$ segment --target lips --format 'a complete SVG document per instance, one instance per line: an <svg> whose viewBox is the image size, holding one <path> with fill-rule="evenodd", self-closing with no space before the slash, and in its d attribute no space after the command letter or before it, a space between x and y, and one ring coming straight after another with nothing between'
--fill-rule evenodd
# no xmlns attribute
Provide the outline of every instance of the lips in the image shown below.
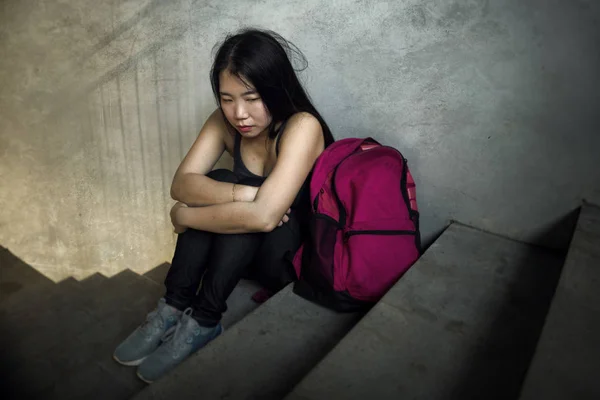
<svg viewBox="0 0 600 400"><path fill-rule="evenodd" d="M252 126L237 126L238 129L243 132L247 132L251 130L252 128Z"/></svg>

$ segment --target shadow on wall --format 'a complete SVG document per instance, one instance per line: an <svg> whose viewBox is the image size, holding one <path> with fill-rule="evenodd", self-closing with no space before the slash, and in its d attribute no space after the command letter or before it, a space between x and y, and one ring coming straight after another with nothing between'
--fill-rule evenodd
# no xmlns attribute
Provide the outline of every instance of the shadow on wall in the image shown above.
<svg viewBox="0 0 600 400"><path fill-rule="evenodd" d="M176 168L196 136L202 121L215 106L207 75L199 83L198 72L207 70L205 62L197 59L205 53L204 44L194 42L186 21L188 2L139 2L140 9L119 21L113 20L113 30L100 34L91 30L72 50L53 43L55 53L64 55L64 71L50 71L48 76L37 77L19 96L24 97L10 106L16 109L7 111L15 123L3 132L10 140L11 148L2 164L9 172L7 186L13 190L2 210L3 222L12 229L0 231L0 240L40 273L57 282L70 276L81 279L97 271L110 276L126 268L142 273L149 266L172 257L174 242L169 216L170 205L169 187ZM16 33L14 39L34 49L37 44ZM232 161L224 156L217 167L227 167ZM46 13L51 16L59 6L51 2ZM8 84L8 98L19 91ZM60 24L62 19L34 16L48 19L54 24ZM67 15L78 7L65 4ZM71 32L78 27L67 24L63 28ZM19 80L19 71L14 69L14 80ZM98 5L98 15L105 10Z"/></svg>

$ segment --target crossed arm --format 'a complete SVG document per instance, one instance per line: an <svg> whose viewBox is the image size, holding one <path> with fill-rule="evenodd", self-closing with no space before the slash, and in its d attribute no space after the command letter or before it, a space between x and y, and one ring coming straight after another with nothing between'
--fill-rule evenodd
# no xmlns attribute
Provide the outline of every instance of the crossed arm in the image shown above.
<svg viewBox="0 0 600 400"><path fill-rule="evenodd" d="M232 201L233 185L216 181L204 176L214 165L224 150L224 142L215 134L201 132L198 139L184 160L173 182L172 197L180 202L194 206L205 205L201 207L186 207L182 205L174 207L170 215L176 230L191 228L218 233L234 233L269 232L276 228L290 207L318 157L324 149L324 142L320 124L311 114L300 113L293 116L287 124L281 140L278 158L273 170L259 189L246 186L236 185L236 201ZM214 113L209 120L217 118ZM214 157L204 157L208 153ZM214 154L219 154L215 159Z"/></svg>

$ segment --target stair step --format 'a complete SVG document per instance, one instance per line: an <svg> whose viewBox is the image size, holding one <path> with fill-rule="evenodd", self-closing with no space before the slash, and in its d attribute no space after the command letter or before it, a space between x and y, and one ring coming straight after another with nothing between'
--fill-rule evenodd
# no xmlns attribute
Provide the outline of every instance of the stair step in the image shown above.
<svg viewBox="0 0 600 400"><path fill-rule="evenodd" d="M34 287L40 285L53 285L54 283L43 275L17 257L4 247L0 246L0 304L23 289L29 287Z"/></svg>
<svg viewBox="0 0 600 400"><path fill-rule="evenodd" d="M170 263L165 262L161 264L149 271L143 274L146 277L154 281L159 285L163 285L165 279L167 275L168 271L170 267Z"/></svg>
<svg viewBox="0 0 600 400"><path fill-rule="evenodd" d="M75 279L69 278L59 283L41 287L30 287L22 290L4 301L0 306L0 336L2 340L0 350L0 357L3 361L0 365L0 372L4 377L8 371L13 371L26 359L62 339L61 335L63 325L56 325L57 321L80 318L83 324L90 320L89 316L82 310L78 308L70 315L64 312L65 309L72 309L72 299L82 295L83 291ZM49 332L48 327L57 326Z"/></svg>
<svg viewBox="0 0 600 400"><path fill-rule="evenodd" d="M56 286L52 291L42 293L46 306L51 305L56 314L68 322L65 326L47 325L48 320L38 321L31 319L33 311L39 307L39 300L22 304L19 298L8 300L21 307L18 315L26 317L24 322L11 315L3 320L17 333L29 329L37 333L22 345L28 350L19 347L15 354L17 361L12 363L4 375L6 392L13 393L15 399L32 397L48 399L63 398L69 393L79 396L85 391L85 398L108 398L112 400L127 399L147 386L135 376L136 369L118 364L111 357L117 345L143 321L147 313L154 309L165 288L145 276L141 276L127 269L111 278L107 278L100 274L95 274L79 282L69 279ZM228 301L229 309L223 319L224 325L231 326L258 305L249 298L259 287L251 281L241 281ZM83 307L88 317L83 320L78 317L68 318L69 314ZM31 296L26 292L20 295L28 300L36 293L32 290Z"/></svg>
<svg viewBox="0 0 600 400"><path fill-rule="evenodd" d="M65 385L60 381L64 376L94 364L97 359L104 357L110 359L119 337L134 329L148 309L152 308L160 296L161 289L153 282L127 270L109 279L92 278L86 282L74 282L77 291L60 298L67 300L61 304L54 303L55 319L33 320L34 324L33 328L17 323L13 325L15 331L33 329L38 333L26 342L27 352L20 348L18 352L18 362L12 364L10 370L5 377L13 392L18 390L20 397L27 397L46 391L42 398L49 399L54 397L54 391L64 391ZM85 318L80 317L83 309ZM132 373L130 379L136 381ZM49 390L53 385L55 390Z"/></svg>
<svg viewBox="0 0 600 400"><path fill-rule="evenodd" d="M128 399L134 392L130 387L116 379L113 373L106 370L102 364L96 363L90 363L84 368L75 371L67 377L65 381L61 382L51 394L47 394L38 398L49 399L62 399L109 400Z"/></svg>
<svg viewBox="0 0 600 400"><path fill-rule="evenodd" d="M138 400L149 399L192 398L199 397L209 399L226 398L230 400L255 398L263 400L280 399L353 327L361 314L340 314L306 301L292 293L292 285L289 285L222 335L188 359L169 375L147 387L134 398Z"/></svg>
<svg viewBox="0 0 600 400"><path fill-rule="evenodd" d="M61 373L55 375L53 388L43 392L42 399L62 399L65 393L78 393L81 385L79 377L84 380L90 380L86 387L96 390L90 390L85 398L104 398L114 400L127 399L146 386L135 376L135 368L125 367L117 363L111 357L117 345L143 321L147 313L155 307L163 292L162 288L154 282L131 271L127 270L110 279L100 290L113 293L97 310L98 322L76 337L66 349L72 354L77 354L77 360L63 360L59 356L46 365L52 365L56 371L58 365L63 367ZM95 373L101 374L98 378L93 377Z"/></svg>
<svg viewBox="0 0 600 400"><path fill-rule="evenodd" d="M228 329L237 323L261 305L252 300L252 296L262 287L255 282L250 280L241 280L227 300L227 304L228 308L226 313L224 313L221 322L224 328Z"/></svg>
<svg viewBox="0 0 600 400"><path fill-rule="evenodd" d="M533 360L520 398L524 400L537 399L553 400L558 399L600 399L600 382L598 378L600 370L600 208L589 205L583 205L562 274Z"/></svg>
<svg viewBox="0 0 600 400"><path fill-rule="evenodd" d="M561 255L478 231L464 226L452 224L407 273L308 376L287 396L286 400L328 399L436 399L461 398L511 399L516 397L534 349L559 276L563 259Z"/></svg>

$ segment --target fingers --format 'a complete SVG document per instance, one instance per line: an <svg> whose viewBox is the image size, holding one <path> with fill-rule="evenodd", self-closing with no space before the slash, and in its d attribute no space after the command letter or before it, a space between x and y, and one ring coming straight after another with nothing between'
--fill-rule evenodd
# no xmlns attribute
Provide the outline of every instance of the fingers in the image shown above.
<svg viewBox="0 0 600 400"><path fill-rule="evenodd" d="M291 208L289 208L286 212L286 213L283 217L281 221L279 222L277 226L280 227L285 223L287 223L289 220L289 214L291 214Z"/></svg>

